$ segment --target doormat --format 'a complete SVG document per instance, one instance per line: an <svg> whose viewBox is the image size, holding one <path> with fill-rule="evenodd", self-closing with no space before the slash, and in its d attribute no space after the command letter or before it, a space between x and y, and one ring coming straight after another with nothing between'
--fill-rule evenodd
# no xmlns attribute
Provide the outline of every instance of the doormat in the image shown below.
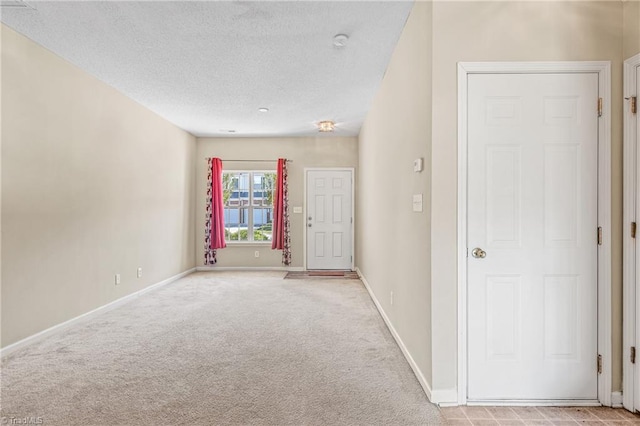
<svg viewBox="0 0 640 426"><path fill-rule="evenodd" d="M349 279L359 279L357 272L351 271L323 270L310 270L308 271L290 271L285 275L284 279L298 279L321 278L328 279L332 278Z"/></svg>

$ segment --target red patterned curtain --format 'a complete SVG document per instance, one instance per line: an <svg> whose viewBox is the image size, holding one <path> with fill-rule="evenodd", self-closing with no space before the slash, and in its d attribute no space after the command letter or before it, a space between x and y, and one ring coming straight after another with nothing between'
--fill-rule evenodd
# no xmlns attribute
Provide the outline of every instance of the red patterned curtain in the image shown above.
<svg viewBox="0 0 640 426"><path fill-rule="evenodd" d="M282 256L282 263L285 265L290 265L291 261L289 219L288 204L288 188L287 159L278 159L277 174L276 191L274 199L274 212L272 242L272 249L278 249L283 251Z"/></svg>
<svg viewBox="0 0 640 426"><path fill-rule="evenodd" d="M218 249L226 247L225 237L224 216L224 208L222 178L222 162L220 158L208 158L208 177L206 215L205 232L205 265L212 265L217 263L216 253Z"/></svg>

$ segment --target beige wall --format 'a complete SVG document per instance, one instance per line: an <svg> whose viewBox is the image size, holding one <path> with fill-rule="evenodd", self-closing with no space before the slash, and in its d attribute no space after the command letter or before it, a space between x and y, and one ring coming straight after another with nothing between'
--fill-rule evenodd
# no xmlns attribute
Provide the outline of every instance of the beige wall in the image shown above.
<svg viewBox="0 0 640 426"><path fill-rule="evenodd" d="M196 217L196 262L199 267L204 265L204 233L207 172L207 157L218 157L222 159L224 170L275 170L277 158L286 158L294 161L288 164L292 258L292 267L303 267L303 241L306 223L302 214L293 213L293 206L304 206L304 169L315 167L340 167L357 168L357 139L345 137L307 137L305 138L202 138L197 140L197 153L196 174L197 178ZM239 244L228 244L227 248L218 251L218 267L282 267L282 251L272 250L269 243ZM275 160L268 163L233 162L228 160ZM260 252L259 259L254 256L255 250Z"/></svg>
<svg viewBox="0 0 640 426"><path fill-rule="evenodd" d="M622 2L498 2L434 2L433 7L433 80L432 217L431 245L439 250L432 250L432 322L439 325L433 328L433 388L439 390L454 390L456 386L457 350L456 322L457 309L456 206L457 190L457 95L456 64L460 61L572 61L585 60L612 61L613 115L612 119L613 261L612 281L613 285L613 390L621 390L621 241L622 139L621 128Z"/></svg>
<svg viewBox="0 0 640 426"><path fill-rule="evenodd" d="M113 89L6 27L2 25L2 266L2 347L186 270L194 266L194 198L195 138L167 122ZM114 286L115 273L121 273L123 283ZM143 278L136 278L136 267L143 267Z"/></svg>
<svg viewBox="0 0 640 426"><path fill-rule="evenodd" d="M427 381L431 383L431 346L430 245L431 127L431 50L431 3L416 3L394 52L383 81L367 116L359 137L359 191L357 195L356 262L381 305ZM423 194L424 212L413 212L412 207L412 194ZM413 161L417 158L424 158L425 170L420 173L413 172ZM390 292L394 293L394 305L390 304Z"/></svg>
<svg viewBox="0 0 640 426"><path fill-rule="evenodd" d="M640 53L640 0L628 0L623 3L623 58L627 59L635 55Z"/></svg>
<svg viewBox="0 0 640 426"><path fill-rule="evenodd" d="M3 49L2 47L4 43L2 43L4 31L0 27L0 347L2 347L2 312L3 314L2 305L2 252L2 198L1 194L2 182L2 137L3 133L2 128L2 76L3 75L2 68L2 55Z"/></svg>

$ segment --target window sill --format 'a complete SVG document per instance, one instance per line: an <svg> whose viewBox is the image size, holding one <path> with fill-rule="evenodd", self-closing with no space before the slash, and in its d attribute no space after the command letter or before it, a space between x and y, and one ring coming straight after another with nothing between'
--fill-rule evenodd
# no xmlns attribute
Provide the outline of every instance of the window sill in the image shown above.
<svg viewBox="0 0 640 426"><path fill-rule="evenodd" d="M254 241L245 241L247 242L241 241L242 242L234 241L226 241L227 247L243 247L248 246L271 246L271 241L258 242Z"/></svg>

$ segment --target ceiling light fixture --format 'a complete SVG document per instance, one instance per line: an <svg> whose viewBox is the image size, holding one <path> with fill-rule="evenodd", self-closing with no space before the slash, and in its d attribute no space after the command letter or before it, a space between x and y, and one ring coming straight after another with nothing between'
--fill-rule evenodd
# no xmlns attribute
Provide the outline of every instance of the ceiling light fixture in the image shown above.
<svg viewBox="0 0 640 426"><path fill-rule="evenodd" d="M322 121L318 122L318 128L319 132L333 132L335 128L335 124L333 121L327 120L326 121Z"/></svg>
<svg viewBox="0 0 640 426"><path fill-rule="evenodd" d="M269 112L269 108L263 107L262 107L258 109L258 111L264 113Z"/></svg>
<svg viewBox="0 0 640 426"><path fill-rule="evenodd" d="M334 36L333 43L337 48L341 48L345 47L349 38L347 35L343 34L338 34Z"/></svg>

